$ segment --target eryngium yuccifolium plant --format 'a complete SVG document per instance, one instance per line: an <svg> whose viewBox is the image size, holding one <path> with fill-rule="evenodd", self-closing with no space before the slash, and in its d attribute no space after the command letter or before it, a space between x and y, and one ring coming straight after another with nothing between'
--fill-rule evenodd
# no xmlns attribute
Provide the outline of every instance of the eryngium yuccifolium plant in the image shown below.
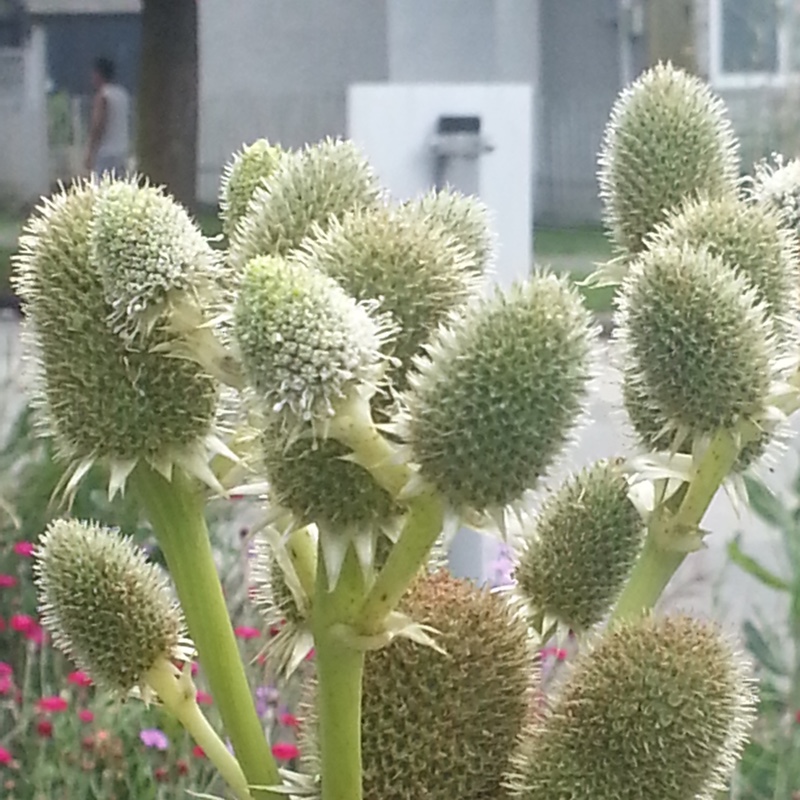
<svg viewBox="0 0 800 800"><path fill-rule="evenodd" d="M147 562L145 555L130 539L99 525L72 520L55 520L41 537L34 566L44 627L52 633L55 644L99 685L118 695L124 695L136 687L141 688L147 672L163 659L186 659L181 613L170 592L165 575L156 565Z"/></svg>
<svg viewBox="0 0 800 800"><path fill-rule="evenodd" d="M742 660L719 633L704 623L685 617L656 619L647 617L623 624L608 632L593 650L581 656L552 707L534 727L524 747L514 795L522 800L574 800L578 798L602 798L606 800L640 800L645 797L666 800L713 800L728 778L741 751L753 714L753 691Z"/></svg>
<svg viewBox="0 0 800 800"><path fill-rule="evenodd" d="M341 220L331 220L326 232L319 231L304 243L296 257L310 268L318 270L337 280L346 292L358 300L380 301L381 311L389 313L399 329L390 349L392 356L400 361L399 366L389 372L396 388L402 388L413 358L436 329L452 311L463 306L478 293L477 262L473 256L457 244L444 228L436 228L427 217L414 210L382 207L348 214Z"/></svg>
<svg viewBox="0 0 800 800"><path fill-rule="evenodd" d="M646 525L630 498L628 481L616 461L599 462L567 481L546 500L533 525L526 526L523 532L522 547L515 573L519 593L529 605L533 613L554 620L575 631L585 630L601 621L623 588L642 546Z"/></svg>
<svg viewBox="0 0 800 800"><path fill-rule="evenodd" d="M738 176L738 144L722 103L701 80L667 64L660 64L645 73L621 93L612 110L600 156L599 184L605 209L605 221L617 248L623 255L634 255L644 248L646 237L672 208L679 206L685 199L704 192L711 196L735 193Z"/></svg>
<svg viewBox="0 0 800 800"><path fill-rule="evenodd" d="M315 223L325 229L330 221L353 209L374 207L379 202L381 192L372 168L355 145L348 141L326 140L298 151L286 154L265 185L257 187L246 212L235 232L230 248L230 259L235 268L241 269L256 255L285 255L298 246L305 237L311 233Z"/></svg>
<svg viewBox="0 0 800 800"><path fill-rule="evenodd" d="M275 256L253 258L243 272L234 313L234 334L245 371L259 398L270 411L302 420L320 420L332 413L332 405L351 388L373 383L379 378L382 346L387 333L379 320L371 314L370 306L356 302L332 278L298 263Z"/></svg>
<svg viewBox="0 0 800 800"><path fill-rule="evenodd" d="M268 140L262 138L245 146L235 154L224 170L220 186L220 215L225 235L231 239L239 223L246 213L256 189L264 186L275 171L285 153L279 146L270 144Z"/></svg>
<svg viewBox="0 0 800 800"><path fill-rule="evenodd" d="M619 333L625 345L626 365L633 390L629 387L628 397L652 402L656 418L667 421L667 433L689 442L715 433L722 428L731 430L740 419L755 419L764 411L773 381L778 347L765 306L758 303L756 291L751 282L706 250L683 247L654 247L633 264L623 286L619 304Z"/></svg>
<svg viewBox="0 0 800 800"><path fill-rule="evenodd" d="M792 234L783 229L781 215L763 205L749 205L735 197L701 198L688 202L677 212L669 216L664 224L658 227L648 241L650 247L687 245L695 249L704 247L710 252L718 256L735 271L747 277L755 287L757 299L765 305L770 315L775 319L777 331L792 341L796 339L794 332L800 308L800 270L798 266L797 245Z"/></svg>
<svg viewBox="0 0 800 800"><path fill-rule="evenodd" d="M215 253L185 209L159 188L149 185L139 186L136 177L129 180L103 180L94 203L89 236L89 255L93 269L101 276L106 300L111 309L110 323L125 339L134 340L150 333L170 305L188 304L200 309L202 293L213 296L217 274Z"/></svg>
<svg viewBox="0 0 800 800"><path fill-rule="evenodd" d="M399 610L441 632L437 639L447 654L398 638L388 647L367 654L363 682L362 717L363 788L365 800L477 800L503 796L502 785L531 708L531 689L535 676L534 658L524 621L504 596L454 578L443 571L419 579L402 602ZM313 720L303 726L313 737ZM309 767L313 768L313 742L309 742L312 758Z"/></svg>
<svg viewBox="0 0 800 800"><path fill-rule="evenodd" d="M594 330L579 295L563 280L548 274L537 274L526 283L515 285L506 295L497 290L490 299L481 300L433 338L427 359L418 359L418 373L412 374L403 433L423 478L434 485L453 509L495 514L530 491L562 450L575 426L587 395Z"/></svg>
<svg viewBox="0 0 800 800"><path fill-rule="evenodd" d="M205 443L210 441L217 400L217 386L195 363L153 352L149 348L171 342L170 334L156 329L140 347L131 347L112 331L107 320L112 310L106 300L105 280L90 258L90 232L99 185L81 181L44 202L28 222L21 236L14 283L22 300L38 368L38 386L33 400L48 434L54 438L58 455L67 461L76 480L98 459L111 463L111 489L120 487L139 459L165 470L176 461L197 474L206 475Z"/></svg>

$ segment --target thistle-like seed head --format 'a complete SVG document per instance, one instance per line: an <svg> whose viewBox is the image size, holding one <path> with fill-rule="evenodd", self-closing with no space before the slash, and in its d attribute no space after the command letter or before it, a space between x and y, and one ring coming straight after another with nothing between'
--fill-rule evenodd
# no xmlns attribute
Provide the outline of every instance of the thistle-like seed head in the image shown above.
<svg viewBox="0 0 800 800"><path fill-rule="evenodd" d="M146 673L161 660L186 657L182 646L184 630L180 611L172 596L165 576L157 566L147 562L145 555L130 539L99 525L71 520L55 520L41 537L34 566L44 627L52 633L55 644L98 684L119 695L125 695L143 682Z"/></svg>
<svg viewBox="0 0 800 800"><path fill-rule="evenodd" d="M756 165L753 178L747 192L749 200L781 214L785 226L796 234L800 236L800 159L793 159L786 161L781 155L775 155L770 162L765 160Z"/></svg>
<svg viewBox="0 0 800 800"><path fill-rule="evenodd" d="M90 240L94 212L100 185L81 181L44 202L25 227L20 242L20 254L16 257L14 281L26 314L27 336L36 360L38 384L33 401L48 435L55 439L58 455L69 462L74 484L96 459L108 462L112 468L111 489L119 488L138 460L144 460L167 473L172 463L180 463L193 473L207 477L206 443L210 440L217 402L217 385L196 363L157 352L153 348L172 344L174 336L158 327L140 345L132 346L113 332L108 321L112 311L106 299L106 281L91 257Z"/></svg>
<svg viewBox="0 0 800 800"><path fill-rule="evenodd" d="M101 278L106 302L110 306L110 326L127 340L132 342L151 333L169 304L180 300L200 306L199 296L213 291L217 273L217 259L206 239L186 211L159 187L139 184L135 177L128 180L103 180L97 193L90 222L88 248L92 267Z"/></svg>
<svg viewBox="0 0 800 800"><path fill-rule="evenodd" d="M632 267L620 294L618 333L623 340L629 377L628 397L653 403L653 419L665 420L668 426L663 435L679 433L687 443L714 434L721 428L732 429L741 418L755 418L764 410L774 378L778 346L772 323L750 280L704 249L672 246L651 248Z"/></svg>
<svg viewBox="0 0 800 800"><path fill-rule="evenodd" d="M456 579L443 572L420 578L401 603L400 611L442 633L436 638L446 653L399 638L383 649L367 653L364 674L362 709L363 797L385 800L478 800L502 796L502 783L509 766L516 742L524 728L532 704L531 690L535 677L534 659L524 621L504 596ZM316 754L313 740L315 722L313 718L302 728L312 739L302 750L312 764Z"/></svg>
<svg viewBox="0 0 800 800"><path fill-rule="evenodd" d="M648 247L687 245L695 249L705 248L711 253L718 256L736 272L748 278L755 288L757 300L765 305L771 317L775 320L777 332L792 345L797 339L795 331L800 310L800 268L797 245L792 234L784 229L781 215L765 205L748 204L737 198L728 196L719 198L700 198L688 202L673 214L648 237Z"/></svg>
<svg viewBox="0 0 800 800"><path fill-rule="evenodd" d="M629 622L606 633L593 650L579 657L573 671L549 712L536 724L523 748L512 796L524 800L563 800L575 798L602 798L606 800L640 800L647 797L662 800L711 800L727 781L745 742L753 717L754 691L741 658L713 628L687 617L660 619L646 618Z"/></svg>
<svg viewBox="0 0 800 800"><path fill-rule="evenodd" d="M735 193L738 176L738 145L723 104L701 80L667 64L660 64L646 72L621 93L611 112L600 156L599 183L605 210L605 221L615 244L622 254L632 256L644 249L645 238L665 216L687 198L703 193L713 196Z"/></svg>
<svg viewBox="0 0 800 800"><path fill-rule="evenodd" d="M597 462L566 482L546 500L534 526L526 527L523 534L523 545L515 573L518 591L527 602L534 614L551 618L576 631L585 630L601 621L619 594L640 552L646 529L645 523L629 496L629 484L618 462Z"/></svg>
<svg viewBox="0 0 800 800"><path fill-rule="evenodd" d="M254 258L247 266L241 280L234 315L234 333L245 371L259 398L269 411L298 420L321 420L332 414L333 403L344 396L349 389L365 385L372 386L380 376L382 361L381 350L388 332L371 312L374 305L359 303L346 293L332 278L296 262L273 256Z"/></svg>
<svg viewBox="0 0 800 800"><path fill-rule="evenodd" d="M521 498L525 491L533 489L567 442L581 412L588 388L593 330L590 317L576 291L552 275L538 274L526 283L479 302L447 328L440 330L429 347L430 358L420 359L407 396L408 413L403 432L423 477L438 489L453 508L492 513Z"/></svg>
<svg viewBox="0 0 800 800"><path fill-rule="evenodd" d="M256 190L264 187L277 168L285 153L279 146L270 144L267 139L261 138L241 148L225 167L220 184L220 216L223 226L223 231L230 241L240 221L246 214L251 200Z"/></svg>
<svg viewBox="0 0 800 800"><path fill-rule="evenodd" d="M327 140L306 147L301 151L287 154L282 158L266 184L257 188L231 242L230 259L235 269L240 270L254 257L265 255L284 255L295 249L312 230L315 223L325 229L333 218L339 218L352 209L374 207L379 201L381 193L372 168L355 145L348 141Z"/></svg>

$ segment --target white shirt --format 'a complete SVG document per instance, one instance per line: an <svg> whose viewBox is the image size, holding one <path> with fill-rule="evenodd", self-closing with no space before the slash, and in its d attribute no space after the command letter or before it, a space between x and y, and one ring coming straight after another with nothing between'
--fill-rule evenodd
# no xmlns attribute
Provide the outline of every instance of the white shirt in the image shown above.
<svg viewBox="0 0 800 800"><path fill-rule="evenodd" d="M106 122L101 141L98 148L98 158L107 158L128 159L130 148L130 102L128 92L122 87L115 84L105 84L100 91L106 102Z"/></svg>

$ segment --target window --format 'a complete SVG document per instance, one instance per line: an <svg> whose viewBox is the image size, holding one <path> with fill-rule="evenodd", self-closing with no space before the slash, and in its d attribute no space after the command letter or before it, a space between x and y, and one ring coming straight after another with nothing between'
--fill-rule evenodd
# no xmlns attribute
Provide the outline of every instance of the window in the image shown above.
<svg viewBox="0 0 800 800"><path fill-rule="evenodd" d="M713 82L720 85L741 86L780 83L791 77L800 77L800 0L709 0L710 65Z"/></svg>

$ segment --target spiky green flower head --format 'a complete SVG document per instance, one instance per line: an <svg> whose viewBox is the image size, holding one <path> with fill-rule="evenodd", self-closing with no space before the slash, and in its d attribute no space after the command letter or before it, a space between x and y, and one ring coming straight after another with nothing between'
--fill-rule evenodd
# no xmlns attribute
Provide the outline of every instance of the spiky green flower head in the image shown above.
<svg viewBox="0 0 800 800"><path fill-rule="evenodd" d="M641 550L646 529L645 522L630 497L630 487L620 461L601 461L582 471L567 481L545 501L535 523L523 529L522 547L515 573L519 593L527 601L534 616L555 621L575 631L586 630L602 620L620 593Z"/></svg>
<svg viewBox="0 0 800 800"><path fill-rule="evenodd" d="M513 795L521 800L573 800L577 798L602 798L606 800L640 800L647 797L663 800L712 800L727 781L745 742L753 716L754 692L743 659L716 630L704 623L685 617L660 619L645 618L623 624L606 633L593 650L580 656L554 705L532 731L523 751Z"/></svg>
<svg viewBox="0 0 800 800"><path fill-rule="evenodd" d="M679 445L700 441L723 429L732 430L740 420L759 420L766 411L777 370L779 347L770 318L751 281L705 249L695 249L686 245L653 247L632 265L619 299L618 328L635 391L627 396L653 403L652 419L665 419L667 427L660 433Z"/></svg>
<svg viewBox="0 0 800 800"><path fill-rule="evenodd" d="M783 156L776 154L770 161L764 160L756 165L753 178L748 188L747 194L749 200L781 214L785 226L797 235L800 235L800 159L785 160Z"/></svg>
<svg viewBox="0 0 800 800"><path fill-rule="evenodd" d="M163 188L141 183L137 175L125 180L105 179L101 182L93 208L88 245L92 267L101 277L106 301L110 308L110 325L127 341L133 342L146 338L170 308L178 313L191 314L202 321L203 297L213 296L219 276L218 260L208 242L185 209L164 192Z"/></svg>
<svg viewBox="0 0 800 800"><path fill-rule="evenodd" d="M230 249L230 260L235 269L240 270L254 257L264 255L285 255L298 246L305 237L311 234L315 223L325 229L332 219L339 218L352 209L375 207L380 201L381 191L372 168L361 152L352 142L328 139L284 156L266 184L256 189L246 212L234 234Z"/></svg>
<svg viewBox="0 0 800 800"><path fill-rule="evenodd" d="M220 184L220 216L223 226L223 231L230 241L239 223L246 213L256 189L264 187L279 165L285 153L279 146L270 144L267 139L263 138L242 147L225 167Z"/></svg>
<svg viewBox="0 0 800 800"><path fill-rule="evenodd" d="M485 275L491 271L494 261L495 237L491 229L488 207L476 197L465 195L450 188L432 190L418 198L403 204L408 213L417 215L433 228L440 227L471 255L475 264L475 268L480 275Z"/></svg>
<svg viewBox="0 0 800 800"><path fill-rule="evenodd" d="M275 256L253 258L243 273L234 313L234 334L246 375L265 408L290 420L319 421L332 416L335 402L342 399L352 388L371 387L373 391L382 371L384 361L381 351L389 330L373 312L375 304L359 303L344 291L334 279L300 263Z"/></svg>
<svg viewBox="0 0 800 800"><path fill-rule="evenodd" d="M738 145L724 105L701 80L667 63L658 65L647 71L621 93L614 106L606 130L600 156L599 181L606 225L619 252L624 256L633 256L644 249L646 236L663 220L669 211L700 192L715 196L735 194L739 168Z"/></svg>
<svg viewBox="0 0 800 800"><path fill-rule="evenodd" d="M407 640L394 640L389 646L366 654L362 699L363 792L365 800L477 800L503 796L502 783L531 707L531 690L535 677L534 658L523 619L504 596L441 572L420 578L401 602L401 611L442 633L437 639L446 654ZM313 740L301 749L313 770L315 757L313 717L303 729Z"/></svg>
<svg viewBox="0 0 800 800"><path fill-rule="evenodd" d="M480 301L436 335L429 348L429 358L418 360L418 372L412 375L407 399L407 417L403 422L403 434L423 478L437 488L451 508L459 512L487 512L494 517L533 488L564 447L576 425L586 397L591 373L591 353L595 329L578 293L561 278L541 272L528 281Z"/></svg>
<svg viewBox="0 0 800 800"><path fill-rule="evenodd" d="M687 245L696 249L705 248L711 253L718 256L735 271L749 278L755 288L758 300L764 304L775 322L778 333L791 345L797 341L796 327L800 309L800 264L798 260L798 248L793 235L784 229L781 215L765 206L749 204L733 196L717 198L703 197L687 202L676 212L669 215L665 223L657 227L648 239L650 247Z"/></svg>
<svg viewBox="0 0 800 800"><path fill-rule="evenodd" d="M175 463L216 486L207 464L209 448L225 449L213 434L218 386L196 363L157 352L156 348L173 345L175 335L158 327L138 346L129 345L112 330L108 321L112 310L106 299L106 281L91 256L90 240L96 203L102 187L95 182L78 182L45 201L26 224L15 261L14 284L23 303L29 343L32 347L38 374L33 402L47 434L55 440L58 457L68 462L69 491L96 460L111 466L111 494L121 487L138 461L146 462L168 475Z"/></svg>
<svg viewBox="0 0 800 800"><path fill-rule="evenodd" d="M129 538L96 524L70 520L55 520L40 538L34 565L43 625L52 633L55 644L99 685L118 695L126 695L136 687L144 690L148 671L165 660L188 660L182 615L171 594L165 574L155 565L148 562L143 551Z"/></svg>
<svg viewBox="0 0 800 800"><path fill-rule="evenodd" d="M348 213L342 220L331 220L327 229L306 240L296 256L302 263L335 279L347 293L360 301L380 301L380 309L391 316L399 328L389 352L399 363L388 372L393 386L402 389L413 359L447 316L477 295L481 285L477 275L477 261L442 227L433 226L430 220L411 207L395 208L382 207Z"/></svg>

